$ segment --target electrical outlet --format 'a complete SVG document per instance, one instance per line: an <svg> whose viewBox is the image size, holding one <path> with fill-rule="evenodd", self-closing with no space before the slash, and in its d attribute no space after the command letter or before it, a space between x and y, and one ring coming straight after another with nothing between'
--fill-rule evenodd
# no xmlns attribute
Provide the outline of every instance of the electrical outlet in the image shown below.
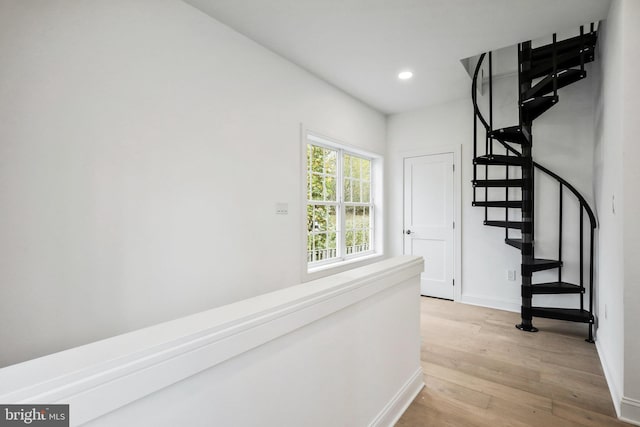
<svg viewBox="0 0 640 427"><path fill-rule="evenodd" d="M516 279L516 271L514 270L507 270L507 279L510 281L515 281Z"/></svg>

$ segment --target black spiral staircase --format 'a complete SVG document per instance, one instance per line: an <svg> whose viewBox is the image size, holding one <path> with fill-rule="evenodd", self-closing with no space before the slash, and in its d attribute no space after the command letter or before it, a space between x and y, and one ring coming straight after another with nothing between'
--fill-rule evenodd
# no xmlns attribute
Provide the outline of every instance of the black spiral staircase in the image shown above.
<svg viewBox="0 0 640 427"><path fill-rule="evenodd" d="M598 34L592 25L587 34L582 26L578 36L557 42L555 33L551 44L535 48L530 41L518 44L519 124L499 129L493 129L493 87L492 53L482 54L475 69L472 86L472 97L474 108L474 135L473 206L484 207L484 225L505 228L505 243L519 250L522 258L521 265L521 314L522 322L515 327L524 331L537 332L531 321L534 316L588 324L588 342L593 342L594 244L595 216L584 198L573 186L556 174L533 160L533 121L559 102L558 90L587 77L584 64L594 60L594 50ZM534 192L536 175L542 173L558 182L558 205L559 215L557 235L558 250L556 259L544 259L535 257L535 207ZM563 282L563 204L566 197L565 188L579 205L579 218L576 223L579 227L579 283ZM544 294L574 294L579 297L579 308L538 307L533 305L534 296ZM478 107L478 75L487 56L489 72L488 80L489 116L488 121ZM535 272L557 269L557 281L537 283L533 280ZM513 210L521 210L521 220L513 220ZM484 150L479 142L478 129L485 138ZM521 198L514 200L514 189L520 189ZM503 212L499 219L489 218L489 211L493 215ZM585 234L585 215L590 223ZM585 269L588 275L588 282L585 281ZM584 255L588 245L588 256Z"/></svg>

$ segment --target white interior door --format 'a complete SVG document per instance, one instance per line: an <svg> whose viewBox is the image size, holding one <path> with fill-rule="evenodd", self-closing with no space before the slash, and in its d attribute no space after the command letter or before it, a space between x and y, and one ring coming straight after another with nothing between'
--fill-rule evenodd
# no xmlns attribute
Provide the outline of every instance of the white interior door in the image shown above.
<svg viewBox="0 0 640 427"><path fill-rule="evenodd" d="M438 154L404 158L404 254L423 256L425 260L425 269L421 277L421 295L453 299L454 243L454 153Z"/></svg>

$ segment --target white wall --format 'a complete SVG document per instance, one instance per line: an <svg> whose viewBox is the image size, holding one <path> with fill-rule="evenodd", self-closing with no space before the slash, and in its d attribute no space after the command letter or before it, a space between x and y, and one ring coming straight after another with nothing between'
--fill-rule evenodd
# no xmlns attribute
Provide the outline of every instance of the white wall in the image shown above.
<svg viewBox="0 0 640 427"><path fill-rule="evenodd" d="M601 85L598 90L596 121L596 141L594 157L594 177L595 207L599 222L597 233L598 253L596 268L597 292L597 314L598 318L597 343L600 356L612 393L614 403L619 411L620 399L623 393L624 359L624 273L623 268L624 204L623 177L622 100L624 96L624 89L620 71L623 67L622 48L621 2L613 1L608 18L601 26L597 53L600 58L598 68L601 75Z"/></svg>
<svg viewBox="0 0 640 427"><path fill-rule="evenodd" d="M38 1L6 0L0 4L0 137L0 203L2 207L0 235L0 342L6 343L0 356L2 366L298 283L302 274L301 256L300 123L370 151L384 153L385 117L178 0ZM275 202L288 202L289 216L275 216Z"/></svg>
<svg viewBox="0 0 640 427"><path fill-rule="evenodd" d="M483 226L484 209L472 207L473 110L470 97L428 109L389 116L387 129L388 147L387 152L389 213L388 237L390 254L402 254L402 152L419 149L430 149L450 145L462 146L462 301L510 310L520 311L520 252L504 243L504 229ZM592 67L587 66L588 78L559 91L560 103L534 122L534 159L569 181L591 202L592 196L593 134L594 97ZM557 183L537 174L536 235L536 256L542 258L557 258ZM508 75L494 81L494 129L517 124L517 76ZM570 196L565 199L565 233L564 248L566 269L562 279L576 283L580 272L577 266L578 216L576 206ZM564 296L536 296L536 304L543 305L573 307L579 303L578 297ZM555 272L535 273L535 283L558 279ZM490 219L504 219L504 209L489 210ZM517 281L507 281L507 270L517 270ZM495 201L503 191L493 189ZM484 148L484 136L480 136L479 144ZM501 170L494 178L505 178ZM519 196L519 190L515 190L509 197ZM483 189L478 189L478 196L483 195ZM510 236L517 237L517 232L512 231ZM486 104L486 95L480 102Z"/></svg>
<svg viewBox="0 0 640 427"><path fill-rule="evenodd" d="M636 223L640 217L640 202L636 183L640 182L640 171L637 166L637 159L640 154L638 143L640 103L640 84L637 80L640 59L637 54L637 47L640 40L640 31L637 24L640 19L640 4L634 1L614 0L611 5L600 48L605 59L601 68L602 82L598 100L599 113L597 124L598 142L595 155L597 173L595 187L601 221L600 240L599 279L601 284L599 298L600 329L598 347L616 407L621 418L640 425L640 372L637 368L640 360L640 343L638 343L636 325L640 324L640 268L637 263L640 256L640 226Z"/></svg>
<svg viewBox="0 0 640 427"><path fill-rule="evenodd" d="M623 24L624 38L622 42L623 48L623 75L625 95L623 99L624 119L623 135L624 141L624 217L624 275L625 285L624 294L625 378L622 416L640 425L640 352L640 342L636 328L640 323L640 266L638 262L640 258L640 193L637 186L640 181L640 169L637 164L640 157L640 91L640 82L638 78L640 67L640 56L637 49L640 44L640 2L632 0L624 0L623 5Z"/></svg>

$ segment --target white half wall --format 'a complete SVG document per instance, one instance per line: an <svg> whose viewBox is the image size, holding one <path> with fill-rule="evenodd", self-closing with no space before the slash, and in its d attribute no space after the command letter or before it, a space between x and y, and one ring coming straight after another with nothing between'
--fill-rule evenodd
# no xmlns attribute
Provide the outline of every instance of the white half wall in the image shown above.
<svg viewBox="0 0 640 427"><path fill-rule="evenodd" d="M419 276L423 269L423 259L416 257L399 257L281 290L5 368L0 370L0 399L1 403L69 403L71 425L110 426L213 426L393 426L423 385L420 357L420 313Z"/></svg>
<svg viewBox="0 0 640 427"><path fill-rule="evenodd" d="M300 283L303 268L299 252L304 230L301 191L301 124L368 151L384 154L386 117L179 0L37 1L5 0L0 5L0 144L0 325L0 367ZM275 215L278 202L288 203L288 215Z"/></svg>

